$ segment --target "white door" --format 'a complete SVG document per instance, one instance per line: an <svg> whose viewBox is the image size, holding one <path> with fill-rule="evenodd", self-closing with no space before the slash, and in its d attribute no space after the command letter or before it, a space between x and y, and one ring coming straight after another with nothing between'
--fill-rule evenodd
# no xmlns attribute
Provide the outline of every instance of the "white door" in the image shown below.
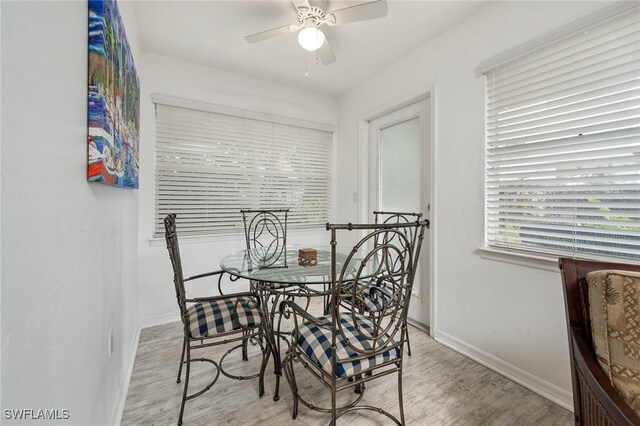
<svg viewBox="0 0 640 426"><path fill-rule="evenodd" d="M369 208L370 220L374 210L397 212L422 212L424 218L429 219L430 201L430 115L430 98L423 100L379 117L369 122L369 145L370 149L369 180ZM420 256L420 261L413 290L413 296L410 304L409 318L428 327L430 315L429 282L429 260L430 256L429 237L425 235Z"/></svg>

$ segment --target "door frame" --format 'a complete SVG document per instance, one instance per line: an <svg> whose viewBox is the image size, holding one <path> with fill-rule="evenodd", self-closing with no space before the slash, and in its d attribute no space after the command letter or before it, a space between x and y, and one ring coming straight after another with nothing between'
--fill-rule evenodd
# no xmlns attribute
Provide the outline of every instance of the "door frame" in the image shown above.
<svg viewBox="0 0 640 426"><path fill-rule="evenodd" d="M382 186L382 175L381 170L382 130L416 119L420 120L419 136L420 140L420 207L430 203L426 196L429 190L429 185L424 185L425 181L431 178L424 171L423 166L430 168L430 162L424 161L429 153L425 144L425 126L431 124L426 122L431 117L425 116L425 112L429 110L430 105L425 108L424 104L430 104L430 100L426 98L394 110L369 121L369 166L368 199L369 205L366 212L387 210L381 206ZM420 285L412 288L412 296L422 301L424 300L424 293L429 290ZM428 271L423 268L424 263L420 262L419 274L423 276L428 275ZM376 133L372 133L373 124ZM416 210L421 211L425 207L421 207ZM366 219L371 222L371 216Z"/></svg>
<svg viewBox="0 0 640 426"><path fill-rule="evenodd" d="M358 120L359 129L358 134L358 191L353 198L357 200L360 219L363 223L369 222L369 185L370 145L369 122L394 111L418 102L430 99L430 151L429 155L430 165L430 219L432 227L427 231L430 257L429 262L429 298L430 320L429 329L431 337L435 339L438 333L437 320L437 252L436 247L437 225L437 165L436 158L438 142L437 133L437 104L437 83L434 82L421 90L413 90L410 94L382 104L361 115Z"/></svg>
<svg viewBox="0 0 640 426"><path fill-rule="evenodd" d="M380 204L380 199L382 187L381 156L382 131L386 129L412 120L417 118L421 120L420 135L421 141L424 141L425 132L423 119L430 120L430 117L423 117L423 103L426 99L417 102L397 109L369 121L369 167L368 174L369 178L368 187L368 204L367 212L379 210L384 210ZM422 142L420 146L421 164L420 176L421 186L421 190L420 197L422 202L427 189L422 183L427 177L421 167L425 165L424 156L428 154L425 150ZM376 134L371 134L371 126L374 122L379 121L382 117L386 120L376 123ZM420 293L414 292L414 296ZM367 220L371 220L370 216Z"/></svg>

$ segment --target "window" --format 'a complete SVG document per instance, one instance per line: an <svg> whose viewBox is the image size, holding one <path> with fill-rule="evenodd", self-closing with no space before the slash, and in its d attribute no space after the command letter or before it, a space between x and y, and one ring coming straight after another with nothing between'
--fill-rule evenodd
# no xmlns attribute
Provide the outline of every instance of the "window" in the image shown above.
<svg viewBox="0 0 640 426"><path fill-rule="evenodd" d="M155 237L164 234L163 219L168 213L177 213L181 235L201 235L234 232L244 229L239 209L252 208L289 208L288 224L290 228L321 226L330 221L332 173L332 135L331 131L290 125L295 121L248 112L242 116L165 104L158 101L158 96L154 96L156 105L155 188Z"/></svg>
<svg viewBox="0 0 640 426"><path fill-rule="evenodd" d="M483 70L486 77L486 122L485 245L494 248L555 255L562 254L630 259L640 259L640 6L631 2L577 30L553 39Z"/></svg>

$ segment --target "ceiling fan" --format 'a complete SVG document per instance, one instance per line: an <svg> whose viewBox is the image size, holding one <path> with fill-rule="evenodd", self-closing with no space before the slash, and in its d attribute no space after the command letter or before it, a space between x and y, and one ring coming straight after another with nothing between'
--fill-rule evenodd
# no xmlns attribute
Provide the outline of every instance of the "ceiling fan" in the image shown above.
<svg viewBox="0 0 640 426"><path fill-rule="evenodd" d="M324 25L333 26L354 22L386 17L388 9L386 0L376 0L339 9L329 10L327 0L291 0L297 12L297 22L293 24L275 28L244 37L248 42L255 43L274 37L298 32L298 42L305 49L309 51L317 51L319 59L324 65L328 65L337 59L325 35L319 28Z"/></svg>

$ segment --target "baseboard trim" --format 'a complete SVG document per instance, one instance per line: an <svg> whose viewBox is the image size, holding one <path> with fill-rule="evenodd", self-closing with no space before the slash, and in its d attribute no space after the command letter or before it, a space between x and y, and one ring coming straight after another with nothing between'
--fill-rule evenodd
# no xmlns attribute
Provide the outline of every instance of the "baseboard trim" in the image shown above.
<svg viewBox="0 0 640 426"><path fill-rule="evenodd" d="M124 410L130 382L134 366L141 333L142 329L158 325L160 325L180 320L180 316L175 313L171 313L148 318L140 321L135 332L131 349L130 348L129 358L126 362L126 374L121 384L110 418L109 425L120 425Z"/></svg>
<svg viewBox="0 0 640 426"><path fill-rule="evenodd" d="M573 402L572 393L565 390L517 367L497 357L471 345L439 329L435 340L440 343L450 348L521 385L543 397L568 410L573 412Z"/></svg>
<svg viewBox="0 0 640 426"><path fill-rule="evenodd" d="M407 323L417 329L429 335L430 335L430 327L420 322L414 320L410 318L407 318Z"/></svg>
<svg viewBox="0 0 640 426"><path fill-rule="evenodd" d="M146 328L178 321L180 321L180 315L176 312L171 312L173 313L158 315L141 320L139 324L139 330Z"/></svg>
<svg viewBox="0 0 640 426"><path fill-rule="evenodd" d="M122 418L128 392L130 382L134 366L141 332L141 328L137 326L133 339L132 346L129 351L129 358L125 364L126 368L123 380L122 380L110 418L109 425L120 425Z"/></svg>

